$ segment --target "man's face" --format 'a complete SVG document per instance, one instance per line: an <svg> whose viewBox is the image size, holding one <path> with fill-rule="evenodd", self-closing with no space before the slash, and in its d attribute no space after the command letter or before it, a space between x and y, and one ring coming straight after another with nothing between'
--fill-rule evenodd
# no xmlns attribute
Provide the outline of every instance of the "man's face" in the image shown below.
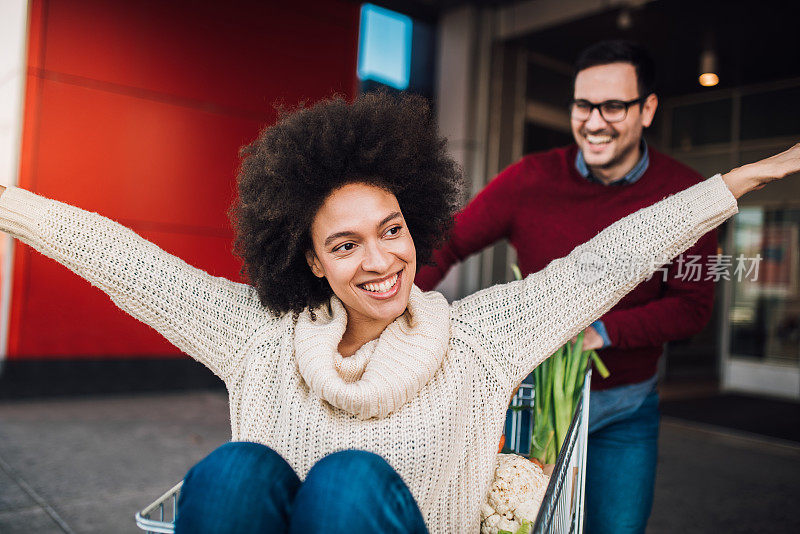
<svg viewBox="0 0 800 534"><path fill-rule="evenodd" d="M638 149L643 129L651 124L658 103L655 95L649 95L644 105L634 104L629 107L625 119L620 122L608 123L601 115L599 109L594 109L586 120L571 119L572 132L588 166L597 169L612 170L619 167L631 169L638 159ZM573 99L586 100L595 104L610 100L628 101L639 98L636 73L634 66L627 63L614 63L586 68L576 75Z"/></svg>

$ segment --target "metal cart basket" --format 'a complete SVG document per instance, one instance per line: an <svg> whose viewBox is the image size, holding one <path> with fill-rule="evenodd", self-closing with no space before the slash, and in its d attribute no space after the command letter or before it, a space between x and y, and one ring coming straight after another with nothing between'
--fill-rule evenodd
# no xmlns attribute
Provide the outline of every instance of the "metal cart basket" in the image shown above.
<svg viewBox="0 0 800 534"><path fill-rule="evenodd" d="M588 437L588 424L591 368L587 368L581 394L577 403L570 426L559 454L535 522L530 531L535 534L565 534L570 533L581 534L583 530L586 464ZM535 391L529 376L512 399L506 422L507 445L510 450L517 453L527 455L530 449L530 437L534 414Z"/></svg>
<svg viewBox="0 0 800 534"><path fill-rule="evenodd" d="M174 534L174 523L177 513L177 507L178 499L183 482L181 481L151 504L135 514L135 518L137 526L148 533L170 534Z"/></svg>
<svg viewBox="0 0 800 534"><path fill-rule="evenodd" d="M582 392L565 439L552 473L548 487L532 530L534 534L547 533L557 534L566 533L582 534L583 522L588 425L589 387L592 369L587 369ZM510 403L517 409L509 410L507 425L508 443L511 450L520 454L527 453L533 414L535 391L531 384L523 383ZM158 499L135 515L137 525L147 533L174 534L174 523L177 512L177 504L182 482L165 493Z"/></svg>

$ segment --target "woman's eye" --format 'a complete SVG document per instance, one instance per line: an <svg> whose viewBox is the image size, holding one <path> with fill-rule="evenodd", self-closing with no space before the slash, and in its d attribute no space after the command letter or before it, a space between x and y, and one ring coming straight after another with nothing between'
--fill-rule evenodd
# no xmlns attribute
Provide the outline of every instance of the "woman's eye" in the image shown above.
<svg viewBox="0 0 800 534"><path fill-rule="evenodd" d="M343 252L348 252L352 250L355 246L355 244L353 243L344 243L334 249L334 252L342 251Z"/></svg>
<svg viewBox="0 0 800 534"><path fill-rule="evenodd" d="M399 234L402 228L401 226L394 226L387 230L386 234L392 236Z"/></svg>

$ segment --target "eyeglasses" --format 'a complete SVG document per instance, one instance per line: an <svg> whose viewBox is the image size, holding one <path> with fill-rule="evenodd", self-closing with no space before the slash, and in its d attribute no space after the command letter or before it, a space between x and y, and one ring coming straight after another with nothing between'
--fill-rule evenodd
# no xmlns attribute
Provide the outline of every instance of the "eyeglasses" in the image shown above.
<svg viewBox="0 0 800 534"><path fill-rule="evenodd" d="M584 99L576 99L570 104L571 118L577 121L585 121L589 119L594 109L598 109L602 117L606 122L613 123L624 121L630 106L644 102L647 97L640 97L629 101L611 100L604 101L596 104Z"/></svg>

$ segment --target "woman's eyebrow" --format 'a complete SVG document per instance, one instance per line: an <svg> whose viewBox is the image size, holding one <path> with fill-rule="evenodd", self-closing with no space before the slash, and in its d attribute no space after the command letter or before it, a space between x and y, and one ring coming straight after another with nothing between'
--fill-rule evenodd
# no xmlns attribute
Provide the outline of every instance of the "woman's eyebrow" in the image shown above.
<svg viewBox="0 0 800 534"><path fill-rule="evenodd" d="M333 241L342 237L346 237L355 235L358 233L350 230L346 230L330 234L325 240L323 246L327 246ZM378 223L377 227L381 227L390 221L396 218L401 217L401 212L397 211L390 214Z"/></svg>
<svg viewBox="0 0 800 534"><path fill-rule="evenodd" d="M401 216L401 213L398 211L392 213L383 219L377 226L379 227L384 225L393 219Z"/></svg>
<svg viewBox="0 0 800 534"><path fill-rule="evenodd" d="M342 231L329 235L325 240L323 246L328 246L332 242L337 239L344 237L356 235L356 233L352 231Z"/></svg>

